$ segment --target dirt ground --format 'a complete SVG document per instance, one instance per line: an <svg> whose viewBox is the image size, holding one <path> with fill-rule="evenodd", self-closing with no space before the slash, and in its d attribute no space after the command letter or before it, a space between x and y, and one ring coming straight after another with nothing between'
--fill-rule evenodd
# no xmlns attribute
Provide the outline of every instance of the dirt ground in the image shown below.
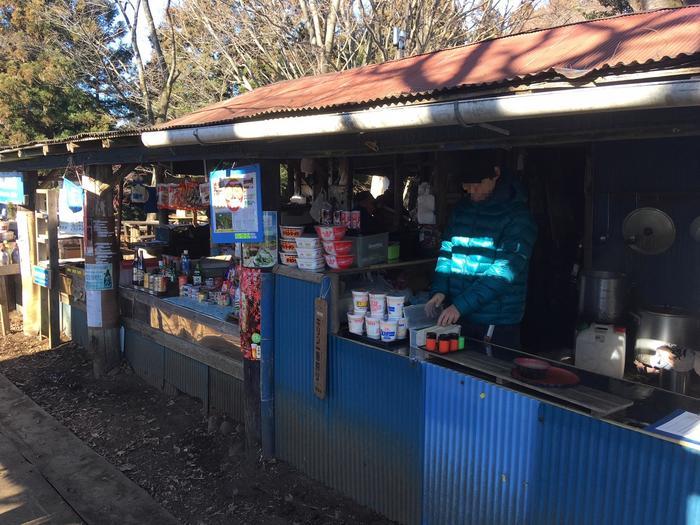
<svg viewBox="0 0 700 525"><path fill-rule="evenodd" d="M223 435L219 424L214 425L203 417L200 401L184 395L170 397L142 381L125 364L114 374L99 380L93 379L91 362L83 349L69 342L51 351L39 338L23 336L21 329L21 317L14 313L11 317L12 333L0 343L0 372L38 404L97 452L117 467L183 523L200 524L386 524L390 522L299 473L281 461L262 461L259 450L245 450L241 426L233 422L222 426L229 434Z"/></svg>

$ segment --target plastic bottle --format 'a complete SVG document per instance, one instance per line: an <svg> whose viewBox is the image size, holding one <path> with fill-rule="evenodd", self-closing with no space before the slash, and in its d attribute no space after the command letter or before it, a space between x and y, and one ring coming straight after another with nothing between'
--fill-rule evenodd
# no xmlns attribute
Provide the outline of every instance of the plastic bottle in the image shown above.
<svg viewBox="0 0 700 525"><path fill-rule="evenodd" d="M140 259L139 261L140 252L137 251L134 257L132 264L132 286L139 286Z"/></svg>
<svg viewBox="0 0 700 525"><path fill-rule="evenodd" d="M0 255L0 265L1 265L5 266L9 264L10 256L9 258L7 243L8 242L4 241Z"/></svg>
<svg viewBox="0 0 700 525"><path fill-rule="evenodd" d="M181 256L181 268L182 274L189 276L191 269L191 261L188 252L188 250L184 250Z"/></svg>
<svg viewBox="0 0 700 525"><path fill-rule="evenodd" d="M200 264L199 262L195 268L193 275L193 285L197 286L201 286L202 282L202 274Z"/></svg>
<svg viewBox="0 0 700 525"><path fill-rule="evenodd" d="M20 262L20 254L17 243L15 241L14 247L11 254L11 262L14 264L19 264Z"/></svg>

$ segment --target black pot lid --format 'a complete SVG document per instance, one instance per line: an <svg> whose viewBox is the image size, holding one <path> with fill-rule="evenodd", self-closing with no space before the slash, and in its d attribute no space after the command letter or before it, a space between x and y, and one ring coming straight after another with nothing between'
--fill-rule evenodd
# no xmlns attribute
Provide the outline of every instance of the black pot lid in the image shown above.
<svg viewBox="0 0 700 525"><path fill-rule="evenodd" d="M629 247L640 253L648 255L654 255L662 253L669 249L674 243L676 235L675 225L669 215L659 209L650 207L643 207L633 211L623 220L623 235Z"/></svg>

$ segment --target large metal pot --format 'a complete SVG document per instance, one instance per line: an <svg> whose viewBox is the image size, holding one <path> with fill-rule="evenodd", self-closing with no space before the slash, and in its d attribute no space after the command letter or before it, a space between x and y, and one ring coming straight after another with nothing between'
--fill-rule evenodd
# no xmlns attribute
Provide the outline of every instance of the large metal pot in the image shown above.
<svg viewBox="0 0 700 525"><path fill-rule="evenodd" d="M670 306L652 306L638 311L635 315L638 321L636 348L650 348L658 343L676 345L685 349L700 350L700 318L693 312Z"/></svg>
<svg viewBox="0 0 700 525"><path fill-rule="evenodd" d="M626 276L621 273L602 271L588 271L581 274L579 285L579 314L584 320L606 324L613 324L621 320L625 312L626 282Z"/></svg>

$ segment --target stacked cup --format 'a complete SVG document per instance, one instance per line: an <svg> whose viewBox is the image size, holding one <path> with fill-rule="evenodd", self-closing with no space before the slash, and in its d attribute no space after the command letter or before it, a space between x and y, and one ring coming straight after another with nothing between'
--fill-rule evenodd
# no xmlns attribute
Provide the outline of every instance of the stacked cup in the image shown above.
<svg viewBox="0 0 700 525"><path fill-rule="evenodd" d="M365 316L368 308L368 292L364 290L352 290L353 300L353 310L347 314L348 319L349 331L354 334L363 335L364 329Z"/></svg>
<svg viewBox="0 0 700 525"><path fill-rule="evenodd" d="M403 314L404 296L394 296L383 293L370 293L365 290L353 290L353 310L347 314L348 318L349 331L354 334L362 335L366 332L367 338L390 342L407 338L407 327Z"/></svg>

